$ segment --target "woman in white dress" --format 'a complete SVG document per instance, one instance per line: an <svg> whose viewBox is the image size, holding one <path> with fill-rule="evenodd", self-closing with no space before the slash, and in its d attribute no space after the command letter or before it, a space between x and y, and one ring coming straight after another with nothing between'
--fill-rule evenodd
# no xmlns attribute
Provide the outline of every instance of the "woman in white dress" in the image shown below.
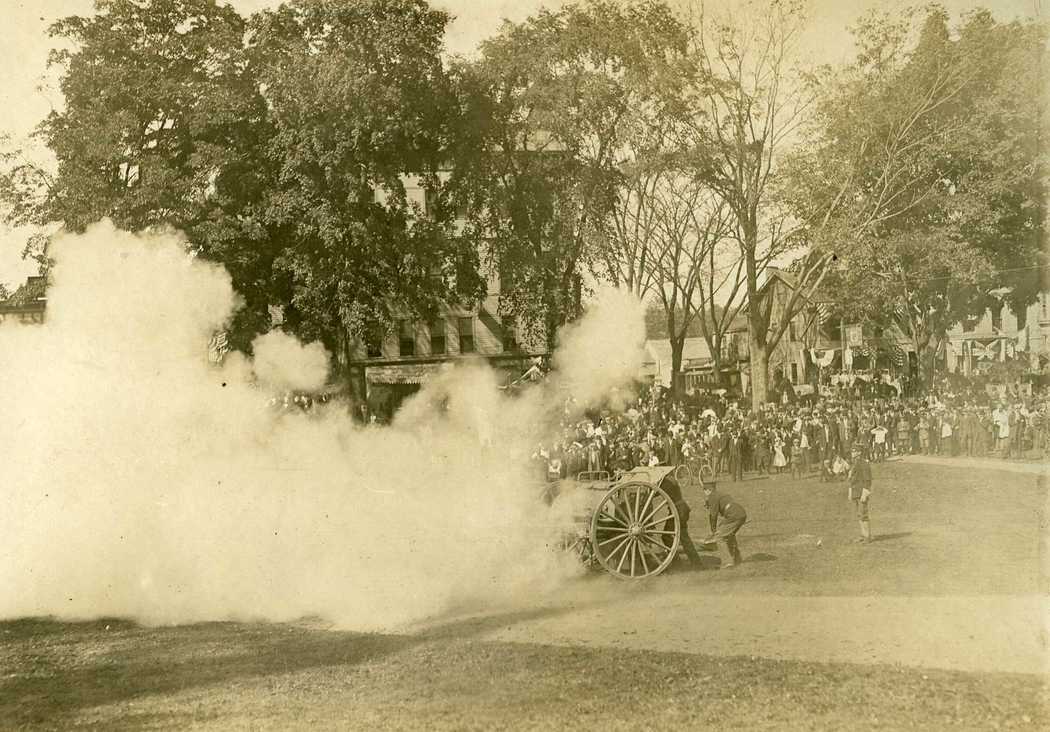
<svg viewBox="0 0 1050 732"><path fill-rule="evenodd" d="M778 431L774 439L774 453L773 464L776 468L778 474L782 472L782 468L787 466L787 460L783 451L784 440Z"/></svg>

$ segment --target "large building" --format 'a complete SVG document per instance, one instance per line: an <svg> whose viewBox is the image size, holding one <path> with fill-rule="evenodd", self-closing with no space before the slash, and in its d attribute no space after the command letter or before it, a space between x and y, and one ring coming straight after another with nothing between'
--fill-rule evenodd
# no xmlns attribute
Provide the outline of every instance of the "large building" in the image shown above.
<svg viewBox="0 0 1050 732"><path fill-rule="evenodd" d="M681 362L681 371L684 387L690 389L719 386L711 380L711 366L713 362L710 350L705 339L701 337L685 337ZM669 338L645 340L645 356L642 368L642 378L669 388L672 386L672 347Z"/></svg>
<svg viewBox="0 0 1050 732"><path fill-rule="evenodd" d="M948 339L943 356L948 371L969 374L983 373L995 368L995 364L1011 364L1018 370L1044 374L1050 366L1050 293L1042 292L1036 302L1019 315L1014 314L1007 306L987 311L979 317L970 318L955 326L948 332Z"/></svg>
<svg viewBox="0 0 1050 732"><path fill-rule="evenodd" d="M819 291L805 299L770 355L769 366L770 384L779 377L803 391L822 374L848 371L861 373L875 369L895 370L914 367L913 348L908 337L895 327L883 329L870 324L847 324L836 318L828 317L830 300ZM723 344L722 362L727 368L739 371L741 391L747 391L750 375L750 346L746 304L741 313L730 326ZM768 267L764 281L759 290L763 298L772 297L770 321L771 326L780 322L797 285L794 275L778 268Z"/></svg>
<svg viewBox="0 0 1050 732"><path fill-rule="evenodd" d="M408 315L396 322L396 327L378 342L353 341L349 349L352 394L359 400L366 402L372 414L388 417L395 411L403 399L420 389L423 384L448 363L481 358L499 372L499 379L509 383L528 370L535 358L547 355L543 345L521 333L515 324L504 320L499 314L500 281L497 273L489 268L486 272L487 296L475 307L465 307L454 304L446 304L432 320L422 320ZM415 177L407 176L403 180L408 200L418 204L425 213L430 199L426 190Z"/></svg>
<svg viewBox="0 0 1050 732"><path fill-rule="evenodd" d="M432 319L427 321L409 317L397 321L396 328L379 342L354 341L350 349L350 370L357 376L351 386L355 396L366 401L371 412L386 417L390 416L404 399L420 389L423 384L447 364L465 360L482 359L499 372L498 379L505 382L512 381L528 370L534 358L546 355L543 348L520 336L518 330L512 323L504 322L498 314L499 286L497 277L489 277L487 297L474 309L448 304Z"/></svg>

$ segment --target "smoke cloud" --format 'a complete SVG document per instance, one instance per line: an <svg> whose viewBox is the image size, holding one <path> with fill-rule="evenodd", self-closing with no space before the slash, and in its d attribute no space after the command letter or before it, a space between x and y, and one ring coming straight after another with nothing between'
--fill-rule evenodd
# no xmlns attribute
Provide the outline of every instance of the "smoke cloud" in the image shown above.
<svg viewBox="0 0 1050 732"><path fill-rule="evenodd" d="M261 383L272 390L317 391L324 386L328 377L329 354L320 342L304 345L294 338L280 331L272 331L256 338L252 343L254 373Z"/></svg>
<svg viewBox="0 0 1050 732"><path fill-rule="evenodd" d="M645 324L645 308L643 302L628 292L611 288L599 290L597 300L586 310L586 317L566 326L559 332L558 347L553 359L558 384L584 406L599 403L614 390L627 384L637 377L644 358Z"/></svg>
<svg viewBox="0 0 1050 732"><path fill-rule="evenodd" d="M284 334L271 333L254 342L254 363L234 356L220 368L207 363L207 341L227 323L239 303L224 269L187 256L185 242L174 234L128 234L103 221L82 235L58 237L45 326L0 326L0 437L8 458L0 466L5 506L0 515L0 617L50 614L61 617L126 616L159 623L238 618L290 619L317 614L349 627L384 628L428 617L459 605L534 596L581 571L571 556L553 549L573 523L574 505L545 506L524 459L543 428L553 394L541 388L514 399L499 391L494 374L482 363L447 369L408 402L390 427L359 427L338 406L314 413L278 413L266 406L272 389L314 389L325 383L327 356L318 345L301 345ZM568 384L585 400L635 372L640 364L607 345L640 331L640 316L614 297L563 339L566 350L555 359Z"/></svg>

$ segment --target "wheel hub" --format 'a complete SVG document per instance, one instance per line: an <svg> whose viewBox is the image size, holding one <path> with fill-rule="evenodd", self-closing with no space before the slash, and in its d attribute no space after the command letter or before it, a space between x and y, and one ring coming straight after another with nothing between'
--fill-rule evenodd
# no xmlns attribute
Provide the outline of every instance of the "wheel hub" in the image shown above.
<svg viewBox="0 0 1050 732"><path fill-rule="evenodd" d="M642 534L642 526L638 523L632 523L629 527L629 535L636 537Z"/></svg>

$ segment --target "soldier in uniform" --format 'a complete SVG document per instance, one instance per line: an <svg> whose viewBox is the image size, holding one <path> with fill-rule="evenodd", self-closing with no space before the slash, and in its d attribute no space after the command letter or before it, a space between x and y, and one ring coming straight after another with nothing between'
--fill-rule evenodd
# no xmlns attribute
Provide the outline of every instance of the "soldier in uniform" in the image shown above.
<svg viewBox="0 0 1050 732"><path fill-rule="evenodd" d="M672 475L668 474L660 483L660 487L665 491L675 505L680 519L680 545L686 554L691 566L696 569L700 569L702 564L700 556L691 539L688 529L688 522L691 512L689 505L685 500L679 485Z"/></svg>
<svg viewBox="0 0 1050 732"><path fill-rule="evenodd" d="M870 466L864 455L862 446L854 445L851 454L851 463L849 471L849 498L854 503L855 513L860 525L861 535L857 541L863 543L871 543L868 502L871 494L871 484L872 480Z"/></svg>
<svg viewBox="0 0 1050 732"><path fill-rule="evenodd" d="M722 568L727 569L735 567L743 561L736 539L736 535L747 519L747 513L743 506L729 495L718 491L714 481L705 481L703 485L712 536L706 543L714 543L719 540L723 541L730 556L729 562L723 563Z"/></svg>

